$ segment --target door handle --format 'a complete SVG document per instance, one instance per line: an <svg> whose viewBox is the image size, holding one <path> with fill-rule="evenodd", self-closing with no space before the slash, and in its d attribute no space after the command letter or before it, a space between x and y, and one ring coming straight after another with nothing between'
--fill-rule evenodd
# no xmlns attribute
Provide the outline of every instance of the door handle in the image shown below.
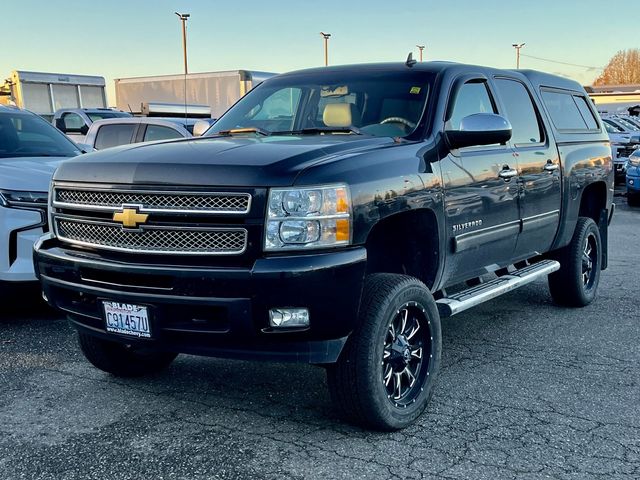
<svg viewBox="0 0 640 480"><path fill-rule="evenodd" d="M505 180L509 180L514 177L518 174L517 170L513 169L511 169L507 166L504 166L507 168L503 168L499 173L499 177L500 177Z"/></svg>
<svg viewBox="0 0 640 480"><path fill-rule="evenodd" d="M544 170L551 173L559 169L559 165L557 164L555 164L550 161L548 162L547 162L543 168L544 168Z"/></svg>

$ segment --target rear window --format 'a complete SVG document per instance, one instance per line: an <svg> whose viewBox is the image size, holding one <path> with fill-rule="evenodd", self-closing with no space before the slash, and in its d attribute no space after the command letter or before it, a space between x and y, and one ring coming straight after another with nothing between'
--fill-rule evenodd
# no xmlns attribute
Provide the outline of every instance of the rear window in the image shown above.
<svg viewBox="0 0 640 480"><path fill-rule="evenodd" d="M108 111L104 112L86 112L87 115L92 121L96 121L104 119L121 118L131 117L131 115L125 112Z"/></svg>
<svg viewBox="0 0 640 480"><path fill-rule="evenodd" d="M552 121L558 130L588 131L598 129L597 123L590 108L588 107L586 97L573 94L569 92L562 92L546 90L542 90L541 92L544 103L548 111Z"/></svg>

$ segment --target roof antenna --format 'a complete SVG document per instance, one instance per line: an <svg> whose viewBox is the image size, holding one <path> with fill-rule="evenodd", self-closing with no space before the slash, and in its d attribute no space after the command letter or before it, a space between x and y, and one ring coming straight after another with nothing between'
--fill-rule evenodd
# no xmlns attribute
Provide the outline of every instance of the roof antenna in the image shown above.
<svg viewBox="0 0 640 480"><path fill-rule="evenodd" d="M405 63L406 66L411 68L412 67L418 62L414 59L413 58L412 52L410 52Z"/></svg>

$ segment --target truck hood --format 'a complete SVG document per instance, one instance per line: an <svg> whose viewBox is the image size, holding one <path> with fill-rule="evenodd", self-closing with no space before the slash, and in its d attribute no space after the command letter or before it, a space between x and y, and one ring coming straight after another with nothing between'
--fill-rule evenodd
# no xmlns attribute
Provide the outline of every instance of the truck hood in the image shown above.
<svg viewBox="0 0 640 480"><path fill-rule="evenodd" d="M337 156L362 152L385 145L394 145L393 139L386 137L368 137L348 135L315 135L302 137L290 136L257 137L249 136L198 138L114 148L84 155L80 158L66 162L56 171L55 180L60 181L137 185L246 186L258 187L292 185L297 175L306 168Z"/></svg>
<svg viewBox="0 0 640 480"><path fill-rule="evenodd" d="M0 158L0 189L20 191L48 192L51 179L56 169L62 161L70 157L20 157L10 159Z"/></svg>

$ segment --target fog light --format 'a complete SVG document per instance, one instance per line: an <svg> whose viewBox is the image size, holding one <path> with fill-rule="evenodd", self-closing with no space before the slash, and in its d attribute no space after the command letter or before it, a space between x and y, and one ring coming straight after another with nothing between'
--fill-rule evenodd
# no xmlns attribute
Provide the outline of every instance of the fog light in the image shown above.
<svg viewBox="0 0 640 480"><path fill-rule="evenodd" d="M271 326L276 328L309 327L309 311L305 308L278 308L269 310L270 322Z"/></svg>

